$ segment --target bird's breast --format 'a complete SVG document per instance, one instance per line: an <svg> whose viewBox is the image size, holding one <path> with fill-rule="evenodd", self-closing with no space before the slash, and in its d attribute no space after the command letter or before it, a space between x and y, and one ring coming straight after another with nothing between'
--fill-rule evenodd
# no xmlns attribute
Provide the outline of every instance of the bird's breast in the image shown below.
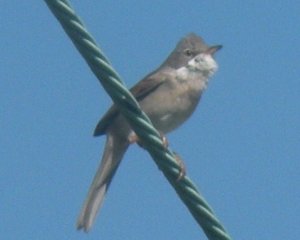
<svg viewBox="0 0 300 240"><path fill-rule="evenodd" d="M194 111L199 101L204 85L200 78L193 75L192 78L188 78L184 79L175 76L169 80L152 94L145 99L141 104L143 110L147 113L155 127L160 131L164 133L167 133L175 129L188 119Z"/></svg>

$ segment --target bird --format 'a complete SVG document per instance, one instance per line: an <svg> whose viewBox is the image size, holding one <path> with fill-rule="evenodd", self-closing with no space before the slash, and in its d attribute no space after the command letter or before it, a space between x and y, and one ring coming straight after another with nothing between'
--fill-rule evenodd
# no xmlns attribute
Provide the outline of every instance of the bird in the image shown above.
<svg viewBox="0 0 300 240"><path fill-rule="evenodd" d="M214 57L215 53L223 46L219 45L208 46L201 37L194 33L190 33L181 39L165 61L154 71L147 75L140 81L130 89L131 92L138 102L141 108L149 117L153 125L163 136L177 128L185 122L193 113L203 93L207 86L209 80L218 69L218 65ZM77 222L77 229L87 232L91 229L99 210L103 203L106 194L111 182L126 151L131 144L135 142L139 142L138 138L116 105L112 105L111 107L98 123L94 131L94 136L106 135L106 141L101 162L91 185L87 196L80 213Z"/></svg>

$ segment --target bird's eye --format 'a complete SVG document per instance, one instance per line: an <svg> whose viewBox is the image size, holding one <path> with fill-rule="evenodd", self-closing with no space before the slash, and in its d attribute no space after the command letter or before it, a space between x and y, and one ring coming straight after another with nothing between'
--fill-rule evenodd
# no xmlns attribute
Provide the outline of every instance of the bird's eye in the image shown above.
<svg viewBox="0 0 300 240"><path fill-rule="evenodd" d="M185 52L185 55L189 57L192 56L192 51L189 49L185 49L184 54Z"/></svg>

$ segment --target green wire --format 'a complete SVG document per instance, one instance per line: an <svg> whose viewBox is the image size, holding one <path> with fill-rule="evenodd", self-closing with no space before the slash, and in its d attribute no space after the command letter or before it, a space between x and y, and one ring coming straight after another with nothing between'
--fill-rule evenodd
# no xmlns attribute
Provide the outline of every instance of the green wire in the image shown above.
<svg viewBox="0 0 300 240"><path fill-rule="evenodd" d="M140 108L136 100L124 85L118 73L114 70L109 61L97 45L96 42L88 32L84 25L67 0L44 0L63 28L100 82L132 127L134 131L150 154L159 168L173 187L194 218L202 228L209 240L229 240L231 239L217 218L214 214L212 209L201 195L191 180L186 176L179 180L178 179L181 169L176 160L174 153L164 147L159 133L153 126L150 120L147 116Z"/></svg>

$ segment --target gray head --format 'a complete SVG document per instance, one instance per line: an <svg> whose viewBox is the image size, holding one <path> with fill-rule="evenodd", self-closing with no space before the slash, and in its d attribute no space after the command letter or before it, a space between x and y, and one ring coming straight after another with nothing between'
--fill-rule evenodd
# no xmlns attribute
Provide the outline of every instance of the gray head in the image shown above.
<svg viewBox="0 0 300 240"><path fill-rule="evenodd" d="M215 52L221 48L223 47L221 45L217 45L213 46L210 47L206 45L202 38L193 33L190 33L185 37L180 40L174 50L165 61L161 66L162 67L170 67L176 69L177 69L184 66L192 59L201 53L205 53L209 54L213 56Z"/></svg>

